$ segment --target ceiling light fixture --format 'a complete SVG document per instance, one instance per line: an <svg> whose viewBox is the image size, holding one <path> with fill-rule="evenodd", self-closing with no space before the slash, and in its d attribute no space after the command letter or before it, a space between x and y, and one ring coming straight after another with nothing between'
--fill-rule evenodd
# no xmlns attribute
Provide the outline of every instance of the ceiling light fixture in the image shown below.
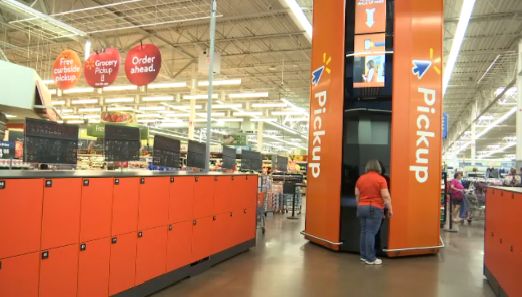
<svg viewBox="0 0 522 297"><path fill-rule="evenodd" d="M135 101L135 99L131 97L123 97L119 98L108 98L104 99L105 103L131 103Z"/></svg>
<svg viewBox="0 0 522 297"><path fill-rule="evenodd" d="M101 108L99 107L96 107L92 108L80 108L79 107L78 112L82 113L83 112L100 112L101 110Z"/></svg>
<svg viewBox="0 0 522 297"><path fill-rule="evenodd" d="M244 106L241 104L218 104L216 105L212 105L212 109L228 109L241 108Z"/></svg>
<svg viewBox="0 0 522 297"><path fill-rule="evenodd" d="M296 1L297 0L282 0L286 5L290 9L292 18L297 24L300 29L304 31L304 35L311 43L312 39L312 26L305 15L302 9Z"/></svg>
<svg viewBox="0 0 522 297"><path fill-rule="evenodd" d="M42 81L45 85L54 84L55 84L55 81L51 79L45 79L47 80L42 80Z"/></svg>
<svg viewBox="0 0 522 297"><path fill-rule="evenodd" d="M86 87L80 88L81 87L77 88L73 88L65 90L63 90L63 94L70 94L83 93L87 93L94 92L94 88Z"/></svg>
<svg viewBox="0 0 522 297"><path fill-rule="evenodd" d="M83 124L84 122L84 120L67 120L66 123L69 124Z"/></svg>
<svg viewBox="0 0 522 297"><path fill-rule="evenodd" d="M231 99L235 99L258 98L264 98L269 97L269 93L267 92L250 92L246 93L232 93L227 96Z"/></svg>
<svg viewBox="0 0 522 297"><path fill-rule="evenodd" d="M213 83L213 86L230 86L241 85L242 81L241 79L230 79L228 80L215 80L211 83ZM208 87L209 85L209 81L198 81L198 86L201 87Z"/></svg>
<svg viewBox="0 0 522 297"><path fill-rule="evenodd" d="M302 115L303 112L302 111L292 110L288 111L289 110L285 111L277 111L271 112L272 115L277 116L287 116L298 115Z"/></svg>
<svg viewBox="0 0 522 297"><path fill-rule="evenodd" d="M152 83L147 86L148 89L157 89L176 88L183 88L187 87L187 83L185 82L173 82L169 83Z"/></svg>
<svg viewBox="0 0 522 297"><path fill-rule="evenodd" d="M250 105L252 106L250 107L255 108L282 108L287 107L287 104L285 103L254 103Z"/></svg>
<svg viewBox="0 0 522 297"><path fill-rule="evenodd" d="M255 112L244 111L240 112L234 112L233 114L234 116L243 117L252 117L261 116L264 114L261 112Z"/></svg>
<svg viewBox="0 0 522 297"><path fill-rule="evenodd" d="M174 99L174 97L172 96L153 96L149 97L143 97L142 100L143 102L147 102L164 101L173 101Z"/></svg>
<svg viewBox="0 0 522 297"><path fill-rule="evenodd" d="M199 95L183 95L183 99L188 100L193 100L191 99L198 100L206 100L208 99L208 95L206 94L201 94ZM218 94L212 94L212 99L218 99Z"/></svg>
<svg viewBox="0 0 522 297"><path fill-rule="evenodd" d="M132 111L136 110L132 107L123 106L120 106L116 107L109 107L108 106L107 111Z"/></svg>
<svg viewBox="0 0 522 297"><path fill-rule="evenodd" d="M142 106L138 108L140 109L138 110L143 111L161 111L166 110L166 107L164 106Z"/></svg>
<svg viewBox="0 0 522 297"><path fill-rule="evenodd" d="M71 104L75 105L90 104L96 104L98 103L98 99L78 99L74 100L71 100Z"/></svg>
<svg viewBox="0 0 522 297"><path fill-rule="evenodd" d="M446 92L452 73L454 69L465 34L475 4L475 0L464 0L461 8L460 13L459 19L447 62L444 68L443 79L443 97Z"/></svg>
<svg viewBox="0 0 522 297"><path fill-rule="evenodd" d="M253 122L275 122L278 120L274 118L251 118L250 121Z"/></svg>
<svg viewBox="0 0 522 297"><path fill-rule="evenodd" d="M66 104L65 100L56 100L58 101L53 101L50 103L54 106L64 105Z"/></svg>
<svg viewBox="0 0 522 297"><path fill-rule="evenodd" d="M118 91L133 91L138 90L138 87L134 85L118 85L114 86L111 86L103 87L103 91L105 92Z"/></svg>

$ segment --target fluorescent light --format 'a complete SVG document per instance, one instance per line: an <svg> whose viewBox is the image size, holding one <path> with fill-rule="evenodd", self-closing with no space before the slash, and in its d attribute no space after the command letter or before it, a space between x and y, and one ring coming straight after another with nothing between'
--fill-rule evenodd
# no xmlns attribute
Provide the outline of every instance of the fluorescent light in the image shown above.
<svg viewBox="0 0 522 297"><path fill-rule="evenodd" d="M160 103L163 105L172 109L180 110L183 111L187 111L191 109L191 106L189 105L175 105L164 103ZM201 105L194 105L194 109L196 110L201 109L204 107Z"/></svg>
<svg viewBox="0 0 522 297"><path fill-rule="evenodd" d="M42 80L42 81L45 85L54 84L55 84L55 81L51 79L46 79L48 80Z"/></svg>
<svg viewBox="0 0 522 297"><path fill-rule="evenodd" d="M162 106L143 106L138 108L140 109L138 110L143 111L161 111L166 110L166 107Z"/></svg>
<svg viewBox="0 0 522 297"><path fill-rule="evenodd" d="M283 121L288 122L308 122L309 120L309 118L307 117L305 118L287 118Z"/></svg>
<svg viewBox="0 0 522 297"><path fill-rule="evenodd" d="M454 37L446 65L444 68L443 81L443 95L444 95L448 86L453 70L454 69L465 34L475 3L475 0L464 0L461 8L460 13L459 19Z"/></svg>
<svg viewBox="0 0 522 297"><path fill-rule="evenodd" d="M205 122L206 124L207 120L206 118L197 118L199 119L194 119L193 122L198 123L198 122L200 123Z"/></svg>
<svg viewBox="0 0 522 297"><path fill-rule="evenodd" d="M211 115L213 117L225 117L226 115L226 113L222 112L212 112ZM207 113L206 112L204 113L196 113L197 116L203 117L207 117Z"/></svg>
<svg viewBox="0 0 522 297"><path fill-rule="evenodd" d="M255 122L275 122L278 120L274 118L253 118L251 119L250 120L250 121Z"/></svg>
<svg viewBox="0 0 522 297"><path fill-rule="evenodd" d="M6 114L5 113L6 118L16 118L17 116L16 115Z"/></svg>
<svg viewBox="0 0 522 297"><path fill-rule="evenodd" d="M292 18L297 24L299 28L305 32L305 36L311 43L312 39L312 26L305 15L303 11L296 1L297 0L283 0L283 1L290 9Z"/></svg>
<svg viewBox="0 0 522 297"><path fill-rule="evenodd" d="M172 96L152 96L150 97L143 97L142 100L144 102L164 101L173 101L174 99L174 97Z"/></svg>
<svg viewBox="0 0 522 297"><path fill-rule="evenodd" d="M62 119L80 119L83 117L80 115L64 115L63 114Z"/></svg>
<svg viewBox="0 0 522 297"><path fill-rule="evenodd" d="M99 107L95 107L91 108L80 108L79 107L78 112L100 112L101 110L101 108Z"/></svg>
<svg viewBox="0 0 522 297"><path fill-rule="evenodd" d="M270 113L275 116L279 116L296 115L302 115L302 112L293 110L295 111L289 110L291 111L275 111Z"/></svg>
<svg viewBox="0 0 522 297"><path fill-rule="evenodd" d="M179 128L186 127L187 125L187 123L183 122L177 122L173 123L162 123L158 125L159 127L166 128Z"/></svg>
<svg viewBox="0 0 522 297"><path fill-rule="evenodd" d="M154 123L159 121L155 119L154 119L138 119L137 122L140 123Z"/></svg>
<svg viewBox="0 0 522 297"><path fill-rule="evenodd" d="M98 114L90 114L88 115L84 115L83 118L86 119L100 119L101 116Z"/></svg>
<svg viewBox="0 0 522 297"><path fill-rule="evenodd" d="M118 85L116 86L111 86L103 87L103 91L105 92L118 91L128 91L137 90L138 88L137 86L133 85Z"/></svg>
<svg viewBox="0 0 522 297"><path fill-rule="evenodd" d="M160 122L164 123L183 123L183 120L179 119L165 119Z"/></svg>
<svg viewBox="0 0 522 297"><path fill-rule="evenodd" d="M137 114L136 117L139 118L161 118L162 116L160 114L154 113L153 114L149 113L145 113L141 114Z"/></svg>
<svg viewBox="0 0 522 297"><path fill-rule="evenodd" d="M264 114L261 112L254 112L243 111L239 112L234 112L233 114L234 116L243 117L248 117L261 116Z"/></svg>
<svg viewBox="0 0 522 297"><path fill-rule="evenodd" d="M71 101L71 104L75 105L88 104L96 104L98 103L98 99L76 99Z"/></svg>
<svg viewBox="0 0 522 297"><path fill-rule="evenodd" d="M57 93L57 89L48 89L49 93L52 95L56 95Z"/></svg>
<svg viewBox="0 0 522 297"><path fill-rule="evenodd" d="M31 7L14 0L4 0L3 3L7 4L13 8L17 10L21 11L30 15L37 19L40 19L52 25L60 28L70 33L71 34L60 34L64 37L79 35L80 36L85 36L86 33L67 24L45 14ZM47 30L53 30L48 28Z"/></svg>
<svg viewBox="0 0 522 297"><path fill-rule="evenodd" d="M489 152L482 156L485 158L487 158L495 154L500 153L501 153L516 145L516 142L515 142L505 145L505 146L493 151Z"/></svg>
<svg viewBox="0 0 522 297"><path fill-rule="evenodd" d="M69 124L82 124L85 122L82 120L67 120L66 123Z"/></svg>
<svg viewBox="0 0 522 297"><path fill-rule="evenodd" d="M287 99L283 98L282 97L281 101L288 105L290 107L297 111L301 112L301 114L308 116L309 114L307 110L298 106Z"/></svg>
<svg viewBox="0 0 522 297"><path fill-rule="evenodd" d="M267 92L250 92L248 93L234 93L227 95L232 99L251 98L264 98L269 97L269 93Z"/></svg>
<svg viewBox="0 0 522 297"><path fill-rule="evenodd" d="M242 81L241 79L231 79L227 80L214 80L213 82L213 86L226 86L241 85ZM209 81L198 81L198 86L201 87L208 87L209 85Z"/></svg>
<svg viewBox="0 0 522 297"><path fill-rule="evenodd" d="M63 108L65 109L57 110L61 113L71 113L75 111L72 109L67 109Z"/></svg>
<svg viewBox="0 0 522 297"><path fill-rule="evenodd" d="M73 88L65 90L63 90L63 94L70 94L83 93L87 93L94 92L94 88L86 87L82 88Z"/></svg>
<svg viewBox="0 0 522 297"><path fill-rule="evenodd" d="M190 117L190 114L185 113L173 112L165 111L160 113L164 116L175 117Z"/></svg>
<svg viewBox="0 0 522 297"><path fill-rule="evenodd" d="M201 94L199 95L183 95L183 99L190 100L194 99L195 100L199 100L208 99L208 94ZM212 94L212 99L218 99L218 94Z"/></svg>
<svg viewBox="0 0 522 297"><path fill-rule="evenodd" d="M109 107L108 106L107 111L132 111L136 110L132 107L120 106L122 107Z"/></svg>
<svg viewBox="0 0 522 297"><path fill-rule="evenodd" d="M99 119L90 119L89 118L88 123L93 124L101 123L101 120Z"/></svg>
<svg viewBox="0 0 522 297"><path fill-rule="evenodd" d="M295 135L299 135L302 136L301 133L283 125L279 124L275 122L269 122L265 122L268 124L283 130Z"/></svg>
<svg viewBox="0 0 522 297"><path fill-rule="evenodd" d="M84 60L87 60L89 58L92 44L90 40L86 40L85 44L84 45Z"/></svg>
<svg viewBox="0 0 522 297"><path fill-rule="evenodd" d="M54 106L65 105L66 103L66 101L64 100L60 100L56 101L53 101L50 103Z"/></svg>
<svg viewBox="0 0 522 297"><path fill-rule="evenodd" d="M287 104L285 103L254 103L250 105L252 106L250 107L255 108L283 108L287 106Z"/></svg>
<svg viewBox="0 0 522 297"><path fill-rule="evenodd" d="M244 106L241 104L218 104L216 105L212 105L212 109L228 109L241 108Z"/></svg>
<svg viewBox="0 0 522 297"><path fill-rule="evenodd" d="M219 122L224 122L222 123L229 122L242 122L245 120L242 118L229 118L225 119L214 119L214 121Z"/></svg>
<svg viewBox="0 0 522 297"><path fill-rule="evenodd" d="M155 89L174 88L183 88L187 87L187 83L185 82L174 82L170 83L152 83L147 86L148 89Z"/></svg>
<svg viewBox="0 0 522 297"><path fill-rule="evenodd" d="M123 97L119 98L108 98L104 99L105 103L131 103L135 101L135 99L131 97Z"/></svg>

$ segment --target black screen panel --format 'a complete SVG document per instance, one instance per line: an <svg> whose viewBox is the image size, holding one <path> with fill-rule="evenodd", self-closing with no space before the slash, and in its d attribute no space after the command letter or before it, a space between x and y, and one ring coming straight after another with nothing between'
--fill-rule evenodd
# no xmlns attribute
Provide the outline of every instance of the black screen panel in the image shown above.
<svg viewBox="0 0 522 297"><path fill-rule="evenodd" d="M234 169L236 164L236 149L227 146L223 146L222 161L222 168L227 169Z"/></svg>
<svg viewBox="0 0 522 297"><path fill-rule="evenodd" d="M205 168L206 156L206 144L195 141L189 140L188 145L187 162L187 166L190 167L198 168L203 169Z"/></svg>
<svg viewBox="0 0 522 297"><path fill-rule="evenodd" d="M166 137L158 135L155 135L154 139L153 154L153 165L160 166L175 168L180 168L180 141L176 139Z"/></svg>
<svg viewBox="0 0 522 297"><path fill-rule="evenodd" d="M105 125L105 136L104 143L105 159L108 161L117 162L134 161L138 161L140 156L141 143L140 140L140 133L139 128L119 125Z"/></svg>

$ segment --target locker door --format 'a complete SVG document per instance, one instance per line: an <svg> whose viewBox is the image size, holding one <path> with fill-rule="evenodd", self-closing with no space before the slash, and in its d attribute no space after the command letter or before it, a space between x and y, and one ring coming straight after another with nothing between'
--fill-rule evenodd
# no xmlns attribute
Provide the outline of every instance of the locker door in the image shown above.
<svg viewBox="0 0 522 297"><path fill-rule="evenodd" d="M240 215L241 219L240 220L240 229L241 227L240 236L241 240L240 243L241 243L254 239L256 234L256 213L255 209L244 209L242 213Z"/></svg>
<svg viewBox="0 0 522 297"><path fill-rule="evenodd" d="M231 220L230 213L222 213L213 217L214 220L212 225L213 229L213 248L212 255L223 251L229 247L231 241L230 238L229 221Z"/></svg>
<svg viewBox="0 0 522 297"><path fill-rule="evenodd" d="M79 249L77 244L75 244L48 250L41 252L39 288L39 297L67 297L76 296L77 292L78 262L78 255Z"/></svg>
<svg viewBox="0 0 522 297"><path fill-rule="evenodd" d="M209 176L197 176L195 184L194 205L194 218L199 218L211 216L213 215L214 203L214 183L213 177Z"/></svg>
<svg viewBox="0 0 522 297"><path fill-rule="evenodd" d="M250 193L249 193L247 176L246 175L244 176L239 176L235 179L237 179L236 190L237 188L236 197L235 209L244 210L242 209L248 208L247 199Z"/></svg>
<svg viewBox="0 0 522 297"><path fill-rule="evenodd" d="M109 269L110 249L110 238L104 238L80 244L78 281L78 297L99 297L108 296Z"/></svg>
<svg viewBox="0 0 522 297"><path fill-rule="evenodd" d="M195 182L193 177L174 177L171 179L170 190L169 213L169 221L172 223L176 223L185 221L189 221L193 219L194 186Z"/></svg>
<svg viewBox="0 0 522 297"><path fill-rule="evenodd" d="M245 195L243 198L243 208L251 209L255 209L257 204L258 182L258 176L256 175L248 175L246 180L246 184Z"/></svg>
<svg viewBox="0 0 522 297"><path fill-rule="evenodd" d="M81 179L77 178L66 178L62 179L50 179L44 181L43 211L42 224L42 228L41 249L43 250L73 244L77 244L79 241L81 193Z"/></svg>
<svg viewBox="0 0 522 297"><path fill-rule="evenodd" d="M213 217L205 217L194 220L193 225L192 237L193 235L192 244L192 258L193 262L200 260L207 257L211 255L213 251Z"/></svg>
<svg viewBox="0 0 522 297"><path fill-rule="evenodd" d="M214 214L223 213L231 210L231 199L232 197L231 192L233 184L231 176L222 176L214 178L214 187L215 191L214 198Z"/></svg>
<svg viewBox="0 0 522 297"><path fill-rule="evenodd" d="M13 257L0 260L0 296L5 297L38 297L38 291L39 267L40 252Z"/></svg>
<svg viewBox="0 0 522 297"><path fill-rule="evenodd" d="M237 245L242 242L242 238L241 234L242 230L241 226L242 220L241 221L242 214L242 210L233 210L229 215L228 229L229 235L228 234L229 239L229 243L231 247Z"/></svg>
<svg viewBox="0 0 522 297"><path fill-rule="evenodd" d="M191 263L192 228L192 221L184 221L186 222L177 223L169 226L168 238L167 251L167 272L172 271L179 268L187 265Z"/></svg>
<svg viewBox="0 0 522 297"><path fill-rule="evenodd" d="M113 190L112 224L112 236L133 232L137 232L138 216L139 190L140 182L140 178L115 178L113 182L114 183Z"/></svg>
<svg viewBox="0 0 522 297"><path fill-rule="evenodd" d="M136 285L140 284L146 281L156 277L166 272L167 235L167 226L162 226L160 227L138 232L136 267Z"/></svg>
<svg viewBox="0 0 522 297"><path fill-rule="evenodd" d="M0 181L0 233L2 237L2 242L0 245L0 259L28 253L31 252L36 252L40 250L41 223L42 213L43 185L43 180L39 179L10 179Z"/></svg>
<svg viewBox="0 0 522 297"><path fill-rule="evenodd" d="M153 177L151 178L140 178L140 188L139 192L140 196L139 203L138 229L142 230L168 225L169 197L169 190L170 184L169 177Z"/></svg>
<svg viewBox="0 0 522 297"><path fill-rule="evenodd" d="M84 242L102 238L110 237L111 229L112 206L113 178L92 178L90 179L83 179L81 206L80 240L80 242Z"/></svg>
<svg viewBox="0 0 522 297"><path fill-rule="evenodd" d="M112 238L110 261L109 293L111 296L126 290L134 286L135 280L136 258L136 252L137 236L135 232L117 236Z"/></svg>
<svg viewBox="0 0 522 297"><path fill-rule="evenodd" d="M236 210L241 208L240 201L239 196L240 198L240 185L242 182L242 176L231 176L231 181L229 193L229 197L227 212Z"/></svg>

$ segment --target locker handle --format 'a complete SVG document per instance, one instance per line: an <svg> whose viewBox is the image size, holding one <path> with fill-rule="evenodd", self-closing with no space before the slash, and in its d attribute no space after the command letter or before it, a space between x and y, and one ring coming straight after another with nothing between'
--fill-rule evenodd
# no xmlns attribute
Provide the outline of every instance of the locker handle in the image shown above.
<svg viewBox="0 0 522 297"><path fill-rule="evenodd" d="M83 182L83 186L89 186L89 180L88 179L84 179Z"/></svg>
<svg viewBox="0 0 522 297"><path fill-rule="evenodd" d="M139 239L140 238L143 237L143 232L141 231L139 231L137 235Z"/></svg>
<svg viewBox="0 0 522 297"><path fill-rule="evenodd" d="M121 184L120 183L120 182L119 178L115 178L114 180L114 184L117 185Z"/></svg>
<svg viewBox="0 0 522 297"><path fill-rule="evenodd" d="M0 261L0 271L2 268L2 261Z"/></svg>
<svg viewBox="0 0 522 297"><path fill-rule="evenodd" d="M169 224L168 229L170 231L174 230L173 229L173 225L171 224Z"/></svg>
<svg viewBox="0 0 522 297"><path fill-rule="evenodd" d="M510 252L514 252L514 248L512 244L510 247Z"/></svg>
<svg viewBox="0 0 522 297"><path fill-rule="evenodd" d="M197 225L197 220L193 220L193 224L194 226Z"/></svg>
<svg viewBox="0 0 522 297"><path fill-rule="evenodd" d="M46 180L45 183L45 187L52 187L52 180Z"/></svg>
<svg viewBox="0 0 522 297"><path fill-rule="evenodd" d="M81 244L80 245L80 251L85 251L87 246L85 245L87 244L83 243Z"/></svg>
<svg viewBox="0 0 522 297"><path fill-rule="evenodd" d="M197 176L193 177L195 178L195 182L198 182L199 181L199 177Z"/></svg>
<svg viewBox="0 0 522 297"><path fill-rule="evenodd" d="M234 176L232 174L231 178L232 182L234 180Z"/></svg>
<svg viewBox="0 0 522 297"><path fill-rule="evenodd" d="M175 179L174 177L170 177L170 183L174 183Z"/></svg>
<svg viewBox="0 0 522 297"><path fill-rule="evenodd" d="M117 237L113 237L111 240L112 245L113 244L116 244L117 242Z"/></svg>
<svg viewBox="0 0 522 297"><path fill-rule="evenodd" d="M140 184L145 184L145 178L141 177L143 178L140 178Z"/></svg>
<svg viewBox="0 0 522 297"><path fill-rule="evenodd" d="M216 216L213 216L213 221L216 221Z"/></svg>
<svg viewBox="0 0 522 297"><path fill-rule="evenodd" d="M246 214L247 212L246 208L245 210L244 208L243 213Z"/></svg>
<svg viewBox="0 0 522 297"><path fill-rule="evenodd" d="M233 212L230 212L230 217L233 217Z"/></svg>
<svg viewBox="0 0 522 297"><path fill-rule="evenodd" d="M2 180L0 182L0 189L5 189L6 185L6 181ZM0 268L1 270L1 266Z"/></svg>
<svg viewBox="0 0 522 297"><path fill-rule="evenodd" d="M42 259L44 260L49 258L49 252L47 251L43 251L41 255L41 259Z"/></svg>

